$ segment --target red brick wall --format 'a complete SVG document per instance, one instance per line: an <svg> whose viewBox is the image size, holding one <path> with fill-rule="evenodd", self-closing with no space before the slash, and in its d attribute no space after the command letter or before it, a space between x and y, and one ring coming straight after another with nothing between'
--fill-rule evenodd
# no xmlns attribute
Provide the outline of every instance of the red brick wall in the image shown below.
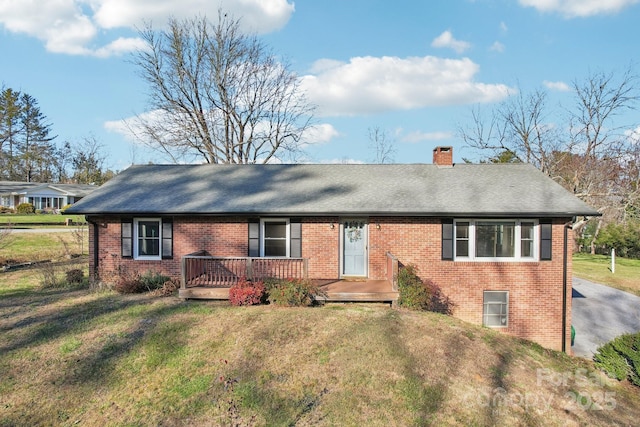
<svg viewBox="0 0 640 427"><path fill-rule="evenodd" d="M433 151L433 164L441 166L452 166L453 162L453 151L452 147L436 147Z"/></svg>
<svg viewBox="0 0 640 427"><path fill-rule="evenodd" d="M404 264L414 264L418 267L420 278L433 280L454 303L454 316L473 323L482 325L483 301L483 290L509 291L509 326L499 330L519 337L535 341L548 348L561 350L562 321L563 245L564 220L556 220L553 224L552 260L535 262L465 262L441 260L441 224L439 219L405 218L379 218L371 217L369 231L369 253L370 278L384 278L386 266L385 254L388 250ZM569 302L567 312L566 348L570 349L571 256L569 256L567 268L567 298ZM568 246L568 253L572 254L572 247ZM379 230L375 224L380 224Z"/></svg>
<svg viewBox="0 0 640 427"><path fill-rule="evenodd" d="M411 217L369 217L369 277L373 279L386 279L386 253L391 252L404 264L416 264L420 277L433 280L454 303L454 316L476 324L482 324L483 290L509 291L509 326L500 331L538 342L547 348L561 349L563 245L563 220L554 220L553 233L552 261L528 262L458 262L441 260L441 224L439 219ZM214 256L248 256L248 227L246 218L232 217L219 218L213 217L192 219L175 217L173 221L174 245L174 259L158 261L140 261L120 258L120 218L91 218L99 223L98 271L102 280L108 281L119 268L135 269L142 272L150 269L179 279L181 256L204 249ZM310 278L334 279L339 277L340 223L338 217L321 218L303 218L302 233L302 256L308 259ZM568 259L568 301L571 295L571 257ZM90 233L91 269L94 270L93 228ZM570 344L570 303L568 303L566 338Z"/></svg>

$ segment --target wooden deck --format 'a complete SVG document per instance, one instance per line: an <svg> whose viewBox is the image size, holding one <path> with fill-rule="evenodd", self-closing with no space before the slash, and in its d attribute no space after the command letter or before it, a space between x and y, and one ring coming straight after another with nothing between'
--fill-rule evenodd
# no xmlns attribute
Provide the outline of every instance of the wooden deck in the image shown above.
<svg viewBox="0 0 640 427"><path fill-rule="evenodd" d="M318 297L316 300L330 302L388 302L394 304L398 300L399 294L397 291L393 291L391 282L386 280L340 280L327 283L321 284L320 288L324 291L326 297Z"/></svg>
<svg viewBox="0 0 640 427"><path fill-rule="evenodd" d="M398 300L399 294L397 291L393 291L391 283L386 280L341 280L329 281L318 281L320 288L324 293L324 296L317 297L317 301L330 302L387 302L393 304ZM229 287L192 286L179 289L179 297L186 299L206 299L225 300L229 298Z"/></svg>

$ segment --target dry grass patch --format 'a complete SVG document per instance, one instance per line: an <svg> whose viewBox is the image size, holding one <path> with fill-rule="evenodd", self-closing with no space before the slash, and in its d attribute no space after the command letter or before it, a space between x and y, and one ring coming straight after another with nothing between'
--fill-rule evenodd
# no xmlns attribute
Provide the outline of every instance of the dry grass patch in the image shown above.
<svg viewBox="0 0 640 427"><path fill-rule="evenodd" d="M640 414L639 392L626 383L613 382L596 373L592 364L444 316L357 305L331 306L311 308L231 307L225 303L190 301L144 295L118 295L110 292L92 293L86 290L42 289L2 284L14 290L0 296L0 425L383 425L387 426L436 425L588 425L634 424ZM586 407L587 398L596 401L607 392L615 399L615 407ZM571 393L582 396L578 404Z"/></svg>

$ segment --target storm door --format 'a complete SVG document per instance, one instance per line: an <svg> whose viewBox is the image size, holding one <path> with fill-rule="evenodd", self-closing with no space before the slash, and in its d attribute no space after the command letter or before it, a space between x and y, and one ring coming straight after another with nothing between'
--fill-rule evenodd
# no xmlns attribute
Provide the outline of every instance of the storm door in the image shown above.
<svg viewBox="0 0 640 427"><path fill-rule="evenodd" d="M349 220L343 220L341 224L342 228L342 234L341 238L342 242L342 276L367 276L367 270L368 260L367 249L368 245L367 224L364 219L351 219Z"/></svg>

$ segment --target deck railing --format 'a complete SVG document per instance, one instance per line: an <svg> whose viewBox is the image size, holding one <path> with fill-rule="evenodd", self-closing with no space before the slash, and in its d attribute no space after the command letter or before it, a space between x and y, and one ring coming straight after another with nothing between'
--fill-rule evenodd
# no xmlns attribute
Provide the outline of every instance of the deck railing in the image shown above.
<svg viewBox="0 0 640 427"><path fill-rule="evenodd" d="M386 253L387 259L386 274L387 278L391 283L393 291L398 292L398 280L399 266L399 262L398 258L393 255L389 252Z"/></svg>
<svg viewBox="0 0 640 427"><path fill-rule="evenodd" d="M209 256L204 252L199 252L182 257L182 279L181 284L182 288L198 286L223 287L230 287L237 283L243 277L250 280L258 280L269 278L288 279L286 278L300 279L308 277L308 260L304 258L247 257L215 257Z"/></svg>

